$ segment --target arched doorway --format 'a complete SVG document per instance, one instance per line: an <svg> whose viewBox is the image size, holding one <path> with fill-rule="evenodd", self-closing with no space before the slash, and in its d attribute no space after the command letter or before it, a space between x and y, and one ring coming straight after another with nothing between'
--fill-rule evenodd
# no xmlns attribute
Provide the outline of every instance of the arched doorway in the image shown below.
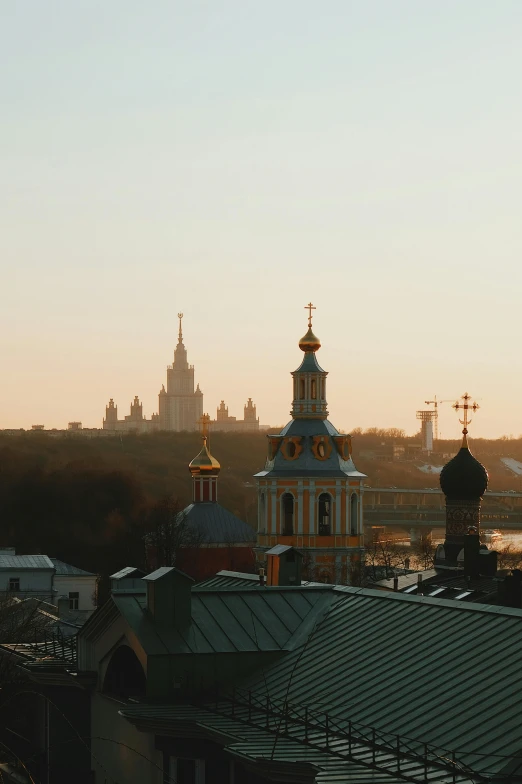
<svg viewBox="0 0 522 784"><path fill-rule="evenodd" d="M109 662L104 680L103 689L105 693L116 695L122 697L140 697L146 695L146 679L144 671L134 651L128 645L123 645L116 649Z"/></svg>

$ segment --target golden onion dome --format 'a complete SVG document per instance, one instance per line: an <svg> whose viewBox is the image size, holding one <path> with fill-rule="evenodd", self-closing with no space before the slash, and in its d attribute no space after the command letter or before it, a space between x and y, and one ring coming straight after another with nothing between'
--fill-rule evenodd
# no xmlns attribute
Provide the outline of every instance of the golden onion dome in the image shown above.
<svg viewBox="0 0 522 784"><path fill-rule="evenodd" d="M192 475L203 474L218 474L221 468L220 464L210 453L207 447L207 439L205 435L203 438L203 446L199 453L189 464L189 469Z"/></svg>
<svg viewBox="0 0 522 784"><path fill-rule="evenodd" d="M316 352L321 346L320 340L316 337L312 330L310 325L307 333L303 336L299 342L299 346L302 351L307 352Z"/></svg>

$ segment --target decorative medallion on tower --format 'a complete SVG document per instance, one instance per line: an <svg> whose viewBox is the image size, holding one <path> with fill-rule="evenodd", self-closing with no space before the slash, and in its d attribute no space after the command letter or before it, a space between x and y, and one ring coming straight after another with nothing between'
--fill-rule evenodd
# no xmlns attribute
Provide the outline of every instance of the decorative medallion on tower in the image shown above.
<svg viewBox="0 0 522 784"><path fill-rule="evenodd" d="M476 535L480 535L480 517L482 497L487 488L488 476L486 469L470 452L467 438L470 412L475 412L480 408L476 402L471 403L471 397L466 393L452 406L457 412L463 411L463 419L458 420L464 425L462 446L456 456L445 465L440 474L440 486L446 498L446 535L443 551L438 549L435 563L444 561L445 565L456 566L459 553L463 549L465 538L473 528Z"/></svg>
<svg viewBox="0 0 522 784"><path fill-rule="evenodd" d="M292 419L280 433L268 435L268 455L265 470L256 475L258 491L258 528L257 551L260 560L264 559L266 551L278 544L295 546L304 554L303 574L310 579L350 584L361 571L361 557L363 549L363 525L362 502L364 474L357 470L352 460L350 436L342 434L329 422L326 398L326 372L319 366L316 355L322 344L312 329L314 305L310 302L306 307L308 314L308 330L298 343L304 355L301 364L292 374L293 386Z"/></svg>

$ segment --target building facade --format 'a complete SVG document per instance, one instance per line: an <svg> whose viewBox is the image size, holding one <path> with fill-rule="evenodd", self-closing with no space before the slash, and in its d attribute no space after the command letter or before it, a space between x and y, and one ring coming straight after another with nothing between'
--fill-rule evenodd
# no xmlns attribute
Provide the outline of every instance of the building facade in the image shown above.
<svg viewBox="0 0 522 784"><path fill-rule="evenodd" d="M257 432L260 428L255 405L252 400L252 398L248 398L247 402L244 407L244 418L240 420L233 416L229 416L229 410L224 401L221 401L216 413L216 419L209 423L212 431L235 432Z"/></svg>
<svg viewBox="0 0 522 784"><path fill-rule="evenodd" d="M158 398L158 413L153 414L148 420L143 415L143 407L136 395L131 405L130 414L119 421L117 406L112 398L110 399L103 422L103 429L111 431L147 433L159 430L176 431L194 431L198 429L200 420L203 414L203 394L198 385L194 389L194 366L188 363L187 352L183 342L182 325L183 313L178 313L179 322L178 341L175 349L173 363L167 367L167 385L162 385Z"/></svg>
<svg viewBox="0 0 522 784"><path fill-rule="evenodd" d="M303 573L310 579L334 583L350 583L359 581L363 548L363 482L366 476L357 470L352 460L351 437L341 433L329 422L326 397L326 372L319 366L316 354L321 344L312 331L310 316L308 331L298 344L305 355L301 364L293 374L292 420L278 435L268 435L268 456L265 469L256 475L258 495L258 526L257 551L259 560L263 560L266 551L278 544L295 546L304 553Z"/></svg>

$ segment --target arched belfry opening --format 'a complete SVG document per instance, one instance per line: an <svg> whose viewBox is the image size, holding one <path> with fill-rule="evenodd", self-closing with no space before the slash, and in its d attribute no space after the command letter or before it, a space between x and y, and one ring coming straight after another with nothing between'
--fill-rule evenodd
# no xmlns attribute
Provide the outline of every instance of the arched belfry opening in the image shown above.
<svg viewBox="0 0 522 784"><path fill-rule="evenodd" d="M323 493L319 496L318 503L318 531L319 535L331 535L331 521L332 501L331 496L327 493Z"/></svg>
<svg viewBox="0 0 522 784"><path fill-rule="evenodd" d="M146 695L146 677L142 666L133 650L128 645L122 645L116 649L111 658L108 665L104 680L103 689L105 693L127 698L130 697L142 697Z"/></svg>
<svg viewBox="0 0 522 784"><path fill-rule="evenodd" d="M286 536L293 535L294 531L294 520L295 506L293 494L287 492L283 494L281 501L282 523L282 533Z"/></svg>
<svg viewBox="0 0 522 784"><path fill-rule="evenodd" d="M358 497L356 493L352 493L350 501L350 536L357 536L358 526L358 512L359 510Z"/></svg>

